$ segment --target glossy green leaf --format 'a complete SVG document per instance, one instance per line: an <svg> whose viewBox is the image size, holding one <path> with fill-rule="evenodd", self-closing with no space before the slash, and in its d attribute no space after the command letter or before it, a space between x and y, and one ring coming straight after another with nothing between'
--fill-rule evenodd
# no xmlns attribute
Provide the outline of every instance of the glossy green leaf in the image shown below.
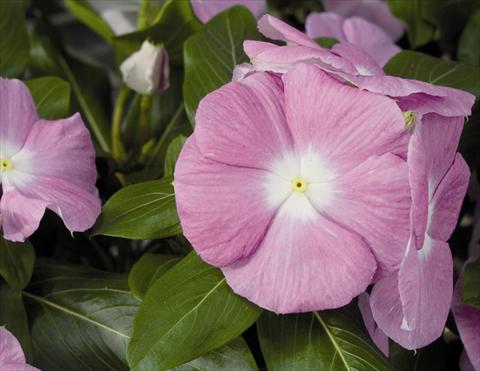
<svg viewBox="0 0 480 371"><path fill-rule="evenodd" d="M35 252L31 244L27 241L23 243L15 243L4 239L0 235L0 274L11 287L15 289L20 290L27 286L32 274L35 258Z"/></svg>
<svg viewBox="0 0 480 371"><path fill-rule="evenodd" d="M178 257L171 255L150 254L148 253L143 255L133 267L129 275L128 280L130 289L134 295L140 299L143 299L148 290L157 279L166 272L178 262Z"/></svg>
<svg viewBox="0 0 480 371"><path fill-rule="evenodd" d="M392 367L384 356L371 341L353 306L332 310L302 314L280 315L265 311L257 323L261 348L269 370L343 370L347 371L354 370L364 371L377 370L391 371Z"/></svg>
<svg viewBox="0 0 480 371"><path fill-rule="evenodd" d="M480 41L480 10L477 10L471 17L464 29L460 38L458 46L458 58L462 61L473 65L480 66L480 47L479 49Z"/></svg>
<svg viewBox="0 0 480 371"><path fill-rule="evenodd" d="M238 371L253 371L258 370L254 359L246 342L242 337L238 337L227 344L200 357L185 364L171 369L171 371L215 371L219 370Z"/></svg>
<svg viewBox="0 0 480 371"><path fill-rule="evenodd" d="M126 276L93 270L93 269L50 262L40 261L37 266L31 283L24 295L28 312L31 318L32 337L36 363L42 370L67 370L71 371L96 370L128 370L126 363L126 349L131 335L133 319L137 310L139 302L129 291Z"/></svg>
<svg viewBox="0 0 480 371"><path fill-rule="evenodd" d="M40 22L36 26L31 35L32 48L30 68L35 75L55 75L64 79L69 82L73 93L73 111L80 111L85 122L89 128L99 149L106 153L110 153L110 106L111 92L109 78L105 71L100 67L88 64L67 54L63 49L59 42L55 40L56 29Z"/></svg>
<svg viewBox="0 0 480 371"><path fill-rule="evenodd" d="M425 0L387 0L390 8L393 14L400 19L403 20L407 27L407 35L412 48L416 48L426 44L432 40L434 35L435 29L432 24L426 21L423 15L423 8Z"/></svg>
<svg viewBox="0 0 480 371"><path fill-rule="evenodd" d="M257 30L256 20L246 8L238 6L229 9L219 14L209 21L199 33L193 36L185 42L184 49L185 77L183 88L186 109L190 122L194 125L194 117L199 101L210 92L231 81L234 67L248 60L243 50L243 41L259 39L260 35Z"/></svg>
<svg viewBox="0 0 480 371"><path fill-rule="evenodd" d="M109 42L114 35L114 34L110 27L96 12L94 8L92 8L86 0L66 0L64 3L69 10L73 14L82 22L99 35L107 41Z"/></svg>
<svg viewBox="0 0 480 371"><path fill-rule="evenodd" d="M261 312L259 308L237 295L229 288L221 271L203 262L193 251L155 282L144 298L134 323L134 333L129 346L128 355L129 364L134 371L155 369L162 370L178 366L223 345L236 338L256 320Z"/></svg>
<svg viewBox="0 0 480 371"><path fill-rule="evenodd" d="M465 269L464 276L464 282L462 294L462 302L465 304L476 307L476 308L480 308L480 258L477 258L477 260L467 265Z"/></svg>
<svg viewBox="0 0 480 371"><path fill-rule="evenodd" d="M28 360L32 360L32 343L29 330L28 320L23 301L22 292L18 290L13 289L10 287L0 279L0 326L5 326L20 342Z"/></svg>
<svg viewBox="0 0 480 371"><path fill-rule="evenodd" d="M178 158L187 138L182 135L180 135L173 139L170 143L168 147L165 159L164 175L173 175L175 167L175 164Z"/></svg>
<svg viewBox="0 0 480 371"><path fill-rule="evenodd" d="M182 50L184 41L189 37L200 29L201 25L194 15L191 8L189 1L167 0L164 4L156 19L151 26L145 29L124 35L119 36L113 39L113 43L116 55L117 63L119 64L130 55L139 49L144 40L149 39L158 44L163 43L168 52L170 62L174 64L180 64L182 61Z"/></svg>
<svg viewBox="0 0 480 371"><path fill-rule="evenodd" d="M26 2L22 0L8 1L2 0L0 4L0 76L5 77L17 77L21 75L25 69L27 65L29 57L29 42L25 17L25 13L27 9Z"/></svg>
<svg viewBox="0 0 480 371"><path fill-rule="evenodd" d="M465 90L470 92L478 97L480 96L480 68L471 66L463 63L446 61L422 53L411 51L402 51L391 59L385 67L385 72L390 75L419 80L431 83L437 85L442 85Z"/></svg>
<svg viewBox="0 0 480 371"><path fill-rule="evenodd" d="M36 105L37 112L40 118L52 120L67 117L70 110L70 95L71 91L70 86L67 82L60 78L56 77L42 77L26 81L25 82L29 89Z"/></svg>
<svg viewBox="0 0 480 371"><path fill-rule="evenodd" d="M132 185L124 188L113 195L104 206L101 214L94 228L93 236L101 234L112 236L122 237L130 239L152 239L169 237L180 233L181 229L176 209L172 182L172 178L164 178L164 179Z"/></svg>

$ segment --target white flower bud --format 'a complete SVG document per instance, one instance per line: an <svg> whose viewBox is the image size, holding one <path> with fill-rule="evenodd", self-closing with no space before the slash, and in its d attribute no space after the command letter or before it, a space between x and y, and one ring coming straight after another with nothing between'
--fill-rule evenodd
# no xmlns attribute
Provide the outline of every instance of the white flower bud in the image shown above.
<svg viewBox="0 0 480 371"><path fill-rule="evenodd" d="M168 54L163 45L156 45L146 40L138 51L134 53L121 64L120 68L125 84L133 90L141 94L150 95L154 93L158 90L163 91L169 87L169 69Z"/></svg>

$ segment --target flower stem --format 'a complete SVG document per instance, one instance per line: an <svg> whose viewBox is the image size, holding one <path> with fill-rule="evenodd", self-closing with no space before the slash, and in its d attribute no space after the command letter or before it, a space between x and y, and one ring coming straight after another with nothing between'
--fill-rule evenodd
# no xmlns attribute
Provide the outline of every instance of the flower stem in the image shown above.
<svg viewBox="0 0 480 371"><path fill-rule="evenodd" d="M125 103L129 95L129 89L125 86L123 86L118 94L115 104L113 115L111 132L112 146L112 153L113 157L119 164L123 164L127 159L126 153L121 137L122 123L123 119L123 115Z"/></svg>
<svg viewBox="0 0 480 371"><path fill-rule="evenodd" d="M152 102L152 97L147 95L142 95L140 99L140 108L139 125L140 137L139 142L142 146L148 139L149 135L150 128L149 128L151 108Z"/></svg>

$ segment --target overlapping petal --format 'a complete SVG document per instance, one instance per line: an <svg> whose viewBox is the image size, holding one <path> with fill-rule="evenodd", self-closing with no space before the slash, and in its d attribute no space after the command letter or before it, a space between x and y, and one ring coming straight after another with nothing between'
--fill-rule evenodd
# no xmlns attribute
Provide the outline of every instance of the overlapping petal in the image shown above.
<svg viewBox="0 0 480 371"><path fill-rule="evenodd" d="M206 23L212 18L219 13L231 7L238 5L242 5L247 7L253 14L257 19L264 14L266 10L266 0L190 0L194 12L201 22Z"/></svg>
<svg viewBox="0 0 480 371"><path fill-rule="evenodd" d="M370 301L370 296L366 292L359 295L358 300L358 306L360 311L366 328L372 340L379 349L388 357L389 353L389 339L385 334L377 325L374 320L369 301Z"/></svg>

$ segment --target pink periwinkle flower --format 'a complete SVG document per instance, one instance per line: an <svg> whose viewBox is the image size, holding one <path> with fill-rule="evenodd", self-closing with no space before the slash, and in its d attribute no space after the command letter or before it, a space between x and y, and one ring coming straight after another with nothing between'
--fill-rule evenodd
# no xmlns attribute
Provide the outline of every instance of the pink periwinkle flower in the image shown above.
<svg viewBox="0 0 480 371"><path fill-rule="evenodd" d="M395 262L390 250L400 250L406 243L410 206L407 163L404 159L407 149L408 134L402 113L394 100L346 85L333 78L316 66L299 63L280 78L268 73L255 73L238 82L232 82L209 94L201 102L197 111L195 132L188 140L177 162L174 181L178 210L184 233L200 256L209 263L221 268L234 291L260 306L279 313L302 312L343 306L366 289L379 265L389 266Z"/></svg>
<svg viewBox="0 0 480 371"><path fill-rule="evenodd" d="M388 357L389 355L389 339L383 331L378 326L374 319L371 308L370 303L370 297L368 293L364 292L358 296L358 305L363 321L368 332L372 340L379 349Z"/></svg>
<svg viewBox="0 0 480 371"><path fill-rule="evenodd" d="M27 364L25 357L20 344L13 334L8 331L5 327L0 327L0 370L5 371L38 371L40 370Z"/></svg>
<svg viewBox="0 0 480 371"><path fill-rule="evenodd" d="M257 18L261 17L266 11L266 0L190 0L193 10L195 14L201 22L206 23L212 18L219 13L233 6L242 5L248 8L253 14Z"/></svg>
<svg viewBox="0 0 480 371"><path fill-rule="evenodd" d="M324 6L327 11L330 12L336 13L344 17L350 17L357 16L365 19L371 23L375 24L380 27L394 40L399 39L403 33L404 29L402 22L395 17L391 12L385 0L322 0Z"/></svg>
<svg viewBox="0 0 480 371"><path fill-rule="evenodd" d="M480 309L462 303L461 296L463 290L464 276L464 266L455 286L453 297L452 312L461 338L465 349L460 361L462 371L472 370L479 371L480 369ZM474 259L470 258L465 265L469 263L474 261Z"/></svg>
<svg viewBox="0 0 480 371"><path fill-rule="evenodd" d="M307 17L306 24L306 32L308 36L312 38L323 37L332 37L339 41L354 44L360 47L376 61L380 66L384 66L391 58L401 50L392 40L388 34L376 25L362 18L358 17L345 18L335 13L327 12L321 13L312 13Z"/></svg>
<svg viewBox="0 0 480 371"><path fill-rule="evenodd" d="M30 92L21 80L0 79L0 184L2 191L0 203L0 221L4 238L14 241L23 241L37 229L46 208L51 209L60 216L70 231L84 231L91 227L100 213L101 205L95 185L96 176L95 155L90 135L78 113L69 118L52 121L39 118Z"/></svg>

